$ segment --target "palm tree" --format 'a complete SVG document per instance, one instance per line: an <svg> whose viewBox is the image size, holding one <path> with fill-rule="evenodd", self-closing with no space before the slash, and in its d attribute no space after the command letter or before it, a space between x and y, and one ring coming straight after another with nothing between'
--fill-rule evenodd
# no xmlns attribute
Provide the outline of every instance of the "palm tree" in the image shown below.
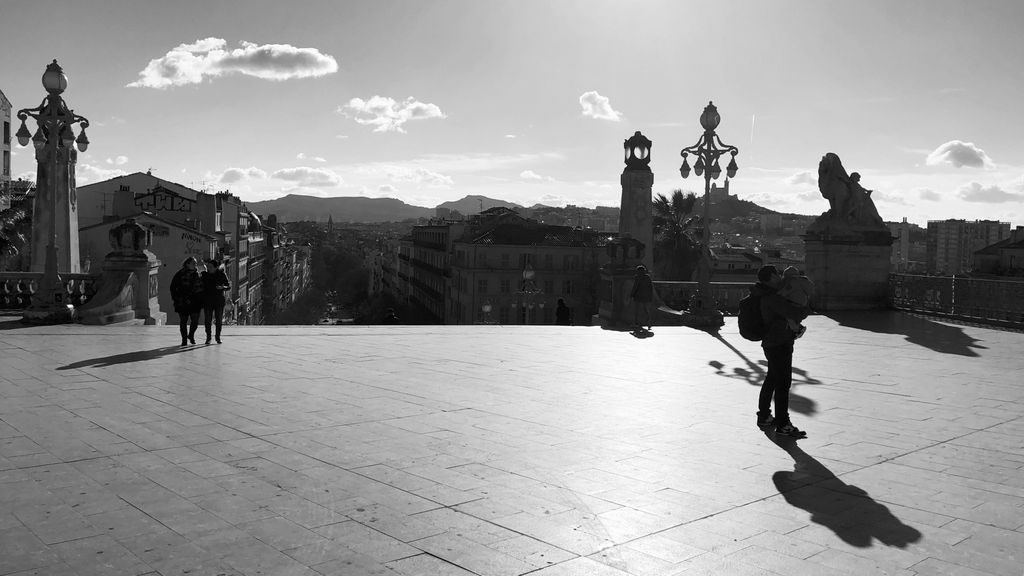
<svg viewBox="0 0 1024 576"><path fill-rule="evenodd" d="M692 276L699 258L701 231L700 225L701 217L692 214L698 197L692 193L685 194L678 189L673 191L671 199L662 194L657 194L653 203L653 227L655 238L654 264L659 277L664 280L690 280Z"/></svg>

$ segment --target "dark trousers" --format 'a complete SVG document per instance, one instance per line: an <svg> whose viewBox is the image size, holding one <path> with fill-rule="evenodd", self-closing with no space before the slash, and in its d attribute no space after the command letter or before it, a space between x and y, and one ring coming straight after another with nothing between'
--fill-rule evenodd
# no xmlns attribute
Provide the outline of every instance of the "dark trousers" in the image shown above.
<svg viewBox="0 0 1024 576"><path fill-rule="evenodd" d="M208 338L211 336L211 326L215 324L216 330L215 337L219 339L221 335L223 319L223 306L219 306L215 307L204 307L204 317L205 331Z"/></svg>
<svg viewBox="0 0 1024 576"><path fill-rule="evenodd" d="M199 318L199 311L197 310L193 312L178 312L180 332L183 342L188 338L192 338L197 330Z"/></svg>
<svg viewBox="0 0 1024 576"><path fill-rule="evenodd" d="M768 367L766 376L762 385L759 397L758 409L759 415L766 415L770 413L772 399L774 396L776 423L789 423L789 393L792 382L792 371L793 343L763 348L766 358Z"/></svg>

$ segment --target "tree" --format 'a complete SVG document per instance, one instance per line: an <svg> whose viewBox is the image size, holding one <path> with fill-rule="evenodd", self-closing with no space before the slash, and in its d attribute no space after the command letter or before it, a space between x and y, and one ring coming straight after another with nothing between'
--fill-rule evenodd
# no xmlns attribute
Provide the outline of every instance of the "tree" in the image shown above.
<svg viewBox="0 0 1024 576"><path fill-rule="evenodd" d="M9 264L15 265L27 241L27 233L30 227L30 218L26 212L19 208L8 208L0 211L0 270L6 270Z"/></svg>
<svg viewBox="0 0 1024 576"><path fill-rule="evenodd" d="M695 270L700 254L701 217L692 214L698 198L692 193L685 194L679 189L673 191L671 199L662 194L657 194L653 203L653 229L655 234L654 265L659 278L665 280L690 280Z"/></svg>

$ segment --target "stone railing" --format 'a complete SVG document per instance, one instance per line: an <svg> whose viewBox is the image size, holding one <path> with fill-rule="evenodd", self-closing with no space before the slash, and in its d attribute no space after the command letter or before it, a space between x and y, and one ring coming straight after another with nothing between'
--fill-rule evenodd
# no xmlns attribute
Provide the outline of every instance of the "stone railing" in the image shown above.
<svg viewBox="0 0 1024 576"><path fill-rule="evenodd" d="M892 308L990 324L1024 328L1024 281L982 279L965 277L923 276L903 274L892 274L889 278L889 303Z"/></svg>
<svg viewBox="0 0 1024 576"><path fill-rule="evenodd" d="M22 310L29 306L43 275L41 272L0 272L0 309L13 310ZM96 286L100 277L96 275L80 274L62 274L61 277L68 300L76 307L89 301L96 294Z"/></svg>
<svg viewBox="0 0 1024 576"><path fill-rule="evenodd" d="M657 294L662 303L676 310L685 310L697 289L698 283L694 281L655 281L654 286ZM748 294L748 289L752 283L748 282L711 282L711 292L718 309L725 314L735 315L738 311L740 299Z"/></svg>

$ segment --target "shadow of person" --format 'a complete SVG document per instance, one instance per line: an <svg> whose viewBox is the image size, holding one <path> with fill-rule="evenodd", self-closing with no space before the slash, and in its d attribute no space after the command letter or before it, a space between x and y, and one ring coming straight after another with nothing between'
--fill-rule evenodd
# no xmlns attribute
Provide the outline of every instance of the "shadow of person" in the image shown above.
<svg viewBox="0 0 1024 576"><path fill-rule="evenodd" d="M966 334L961 327L954 326L914 314L897 311L837 311L824 313L826 316L847 327L879 333L904 335L908 342L942 353L978 357L977 349L986 349L986 347L978 344L976 339Z"/></svg>
<svg viewBox="0 0 1024 576"><path fill-rule="evenodd" d="M716 332L708 332L741 359L745 366L735 366L728 372L724 363L714 360L707 362L714 369L716 374L728 378L741 380L752 386L761 387L767 372L767 360L754 361L747 356L724 338L721 334ZM789 406L791 411L807 416L817 414L816 402L809 398L801 395L795 391L797 386L803 384L821 384L820 380L811 377L807 371L793 366L792 372L793 376L792 385L790 389L790 402Z"/></svg>
<svg viewBox="0 0 1024 576"><path fill-rule="evenodd" d="M847 544L862 548L871 547L874 540L891 547L904 548L910 544L919 541L922 535L918 530L902 522L884 505L872 499L868 493L857 486L846 484L818 461L798 447L797 440L768 433L768 437L794 459L794 471L778 471L773 474L772 480L779 492L790 505L810 512L811 521L830 529Z"/></svg>
<svg viewBox="0 0 1024 576"><path fill-rule="evenodd" d="M131 352L103 357L79 361L63 366L57 368L57 370L68 370L86 367L108 367L113 365L145 361L169 355L187 351L196 347L167 346L161 348Z"/></svg>

